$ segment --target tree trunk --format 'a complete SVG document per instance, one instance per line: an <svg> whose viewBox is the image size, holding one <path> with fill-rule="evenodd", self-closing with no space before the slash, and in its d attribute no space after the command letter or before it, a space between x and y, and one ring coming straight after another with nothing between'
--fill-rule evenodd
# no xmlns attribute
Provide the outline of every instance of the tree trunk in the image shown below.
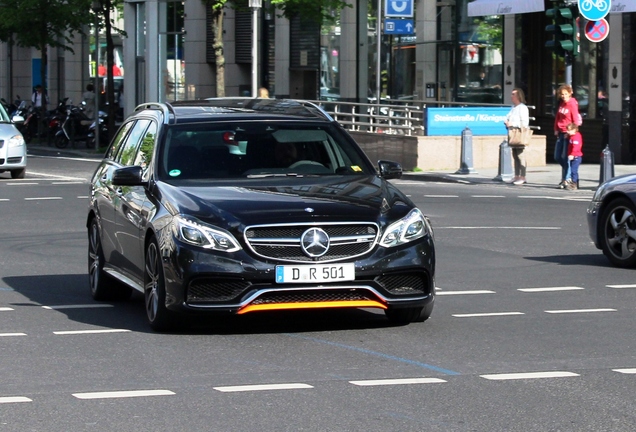
<svg viewBox="0 0 636 432"><path fill-rule="evenodd" d="M215 55L216 79L216 97L225 97L225 79L224 75L225 69L225 61L223 47L223 13L222 9L217 11L213 10L213 20L212 20L214 39L213 47Z"/></svg>

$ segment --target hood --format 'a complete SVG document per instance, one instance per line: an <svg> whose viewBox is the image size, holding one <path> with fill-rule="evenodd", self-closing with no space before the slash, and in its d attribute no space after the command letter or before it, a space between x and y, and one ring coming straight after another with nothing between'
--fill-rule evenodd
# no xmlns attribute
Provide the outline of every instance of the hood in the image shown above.
<svg viewBox="0 0 636 432"><path fill-rule="evenodd" d="M213 182L199 183L195 181L173 184L161 183L157 185L161 193L161 201L169 211L195 217L201 221L227 229L234 227L260 224L297 223L339 221L371 221L384 225L383 221L392 221L404 216L414 205L407 197L391 184L376 176L331 176L329 177L297 178L279 178L227 182Z"/></svg>

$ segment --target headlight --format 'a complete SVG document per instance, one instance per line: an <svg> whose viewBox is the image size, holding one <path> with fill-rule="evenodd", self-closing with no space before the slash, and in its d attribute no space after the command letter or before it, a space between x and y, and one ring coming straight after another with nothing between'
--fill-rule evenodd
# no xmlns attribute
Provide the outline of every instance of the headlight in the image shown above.
<svg viewBox="0 0 636 432"><path fill-rule="evenodd" d="M390 225L385 231L380 242L380 245L386 247L391 247L407 243L422 237L432 232L431 228L429 223L422 213L417 209L412 209L408 215Z"/></svg>
<svg viewBox="0 0 636 432"><path fill-rule="evenodd" d="M18 147L23 146L26 144L22 135L18 134L13 136L7 140L8 144L8 147Z"/></svg>
<svg viewBox="0 0 636 432"><path fill-rule="evenodd" d="M175 235L182 241L186 243L208 249L227 252L234 252L240 250L241 246L231 234L211 227L205 224L180 216L176 216L173 221L173 226L175 231Z"/></svg>

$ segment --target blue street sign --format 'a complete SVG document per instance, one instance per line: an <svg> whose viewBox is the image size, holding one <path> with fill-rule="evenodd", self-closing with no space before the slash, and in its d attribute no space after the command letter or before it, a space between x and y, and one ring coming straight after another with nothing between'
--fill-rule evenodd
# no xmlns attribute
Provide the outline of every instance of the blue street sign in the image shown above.
<svg viewBox="0 0 636 432"><path fill-rule="evenodd" d="M414 0L385 0L385 17L413 17L414 13Z"/></svg>
<svg viewBox="0 0 636 432"><path fill-rule="evenodd" d="M385 19L384 26L384 34L414 34L414 29L413 20L401 19Z"/></svg>
<svg viewBox="0 0 636 432"><path fill-rule="evenodd" d="M583 17L590 21L597 21L603 18L610 12L611 6L611 0L578 0L578 5L580 13Z"/></svg>

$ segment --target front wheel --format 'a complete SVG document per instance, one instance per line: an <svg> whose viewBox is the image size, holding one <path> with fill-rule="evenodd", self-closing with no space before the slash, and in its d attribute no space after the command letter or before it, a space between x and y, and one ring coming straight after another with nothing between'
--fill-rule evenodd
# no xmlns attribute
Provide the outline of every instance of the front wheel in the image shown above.
<svg viewBox="0 0 636 432"><path fill-rule="evenodd" d="M177 319L174 313L168 310L165 305L166 300L165 279L158 246L154 238L149 243L146 250L144 281L144 291L146 315L149 323L152 329L159 332L168 331L177 327Z"/></svg>
<svg viewBox="0 0 636 432"><path fill-rule="evenodd" d="M65 148L69 145L69 141L64 134L57 134L54 139L54 143L57 148Z"/></svg>
<svg viewBox="0 0 636 432"><path fill-rule="evenodd" d="M605 255L611 263L619 267L632 267L636 266L636 209L633 203L629 200L625 198L619 198L609 203L606 209L601 216L601 223L599 233L599 242Z"/></svg>

